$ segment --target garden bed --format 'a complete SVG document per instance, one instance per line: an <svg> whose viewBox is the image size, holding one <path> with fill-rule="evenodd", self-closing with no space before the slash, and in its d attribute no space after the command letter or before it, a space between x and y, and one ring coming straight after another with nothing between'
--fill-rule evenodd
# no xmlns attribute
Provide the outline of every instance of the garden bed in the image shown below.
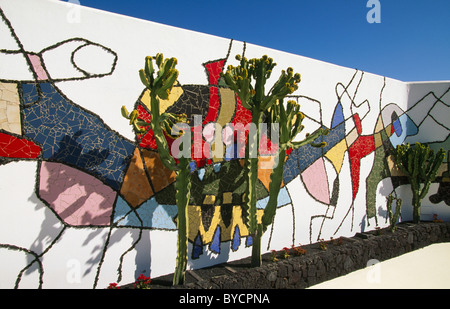
<svg viewBox="0 0 450 309"><path fill-rule="evenodd" d="M422 222L418 224L406 223L399 223L394 233L387 228L357 234L351 238L344 237L330 241L308 245L302 247L307 253L290 250L286 251L290 256L284 258L284 251L278 252L275 262L273 252L262 255L262 266L253 268L250 265L250 257L240 260L201 269L186 271L186 284L172 287L172 274L156 278L152 278L150 288L155 289L270 289L305 288L349 273L366 267L369 260L374 259L383 261L435 243L450 242L450 222ZM121 288L132 288L133 284Z"/></svg>

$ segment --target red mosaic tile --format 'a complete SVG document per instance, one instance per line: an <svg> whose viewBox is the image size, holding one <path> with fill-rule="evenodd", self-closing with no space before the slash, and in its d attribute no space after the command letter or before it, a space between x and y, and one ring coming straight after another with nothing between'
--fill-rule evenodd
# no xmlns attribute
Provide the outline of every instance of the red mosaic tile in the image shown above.
<svg viewBox="0 0 450 309"><path fill-rule="evenodd" d="M203 124L206 124L210 122L215 122L217 118L219 111L220 101L219 96L219 92L217 87L210 87L210 93L209 106L208 113L203 122Z"/></svg>
<svg viewBox="0 0 450 309"><path fill-rule="evenodd" d="M353 199L354 199L359 189L360 168L361 160L364 157L368 155L375 150L375 140L373 135L371 136L359 136L357 140L352 144L348 150L350 159L352 176Z"/></svg>
<svg viewBox="0 0 450 309"><path fill-rule="evenodd" d="M41 148L33 142L28 140L17 137L4 133L0 133L0 156L4 157L13 158L26 158L30 159L37 158L41 152Z"/></svg>
<svg viewBox="0 0 450 309"><path fill-rule="evenodd" d="M222 71L223 67L225 63L225 59L221 59L223 60L220 60L208 63L205 64L205 68L207 69L209 80L210 85L217 85L220 78L220 74Z"/></svg>

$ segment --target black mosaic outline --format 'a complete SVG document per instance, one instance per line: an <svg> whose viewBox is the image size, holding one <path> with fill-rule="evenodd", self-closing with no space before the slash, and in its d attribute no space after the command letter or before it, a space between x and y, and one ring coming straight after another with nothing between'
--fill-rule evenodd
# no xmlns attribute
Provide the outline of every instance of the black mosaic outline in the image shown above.
<svg viewBox="0 0 450 309"><path fill-rule="evenodd" d="M30 70L33 74L36 80L37 78L37 73L32 70L32 65L28 59L27 55L35 55L39 56L42 64L42 66L50 80L46 81L35 81L36 85L38 85L42 83L47 82L51 83L60 94L67 100L83 110L83 111L98 117L100 121L104 124L107 129L116 134L119 134L108 127L98 115L91 112L77 105L73 102L65 97L63 93L58 89L56 85L54 85L55 82L75 80L81 80L86 78L103 77L111 74L114 70L117 63L117 58L113 65L111 72L107 74L99 74L101 75L90 74L80 68L79 69L74 60L74 56L77 51L84 47L88 45L89 43L80 46L73 52L71 57L71 61L75 68L85 75L85 77L72 78L64 79L56 79L52 80L51 77L46 68L42 54L53 47L54 48L64 43L74 39L69 39L56 44L43 50L39 53L25 52L22 45L13 31L9 21L5 17L3 12L0 7L0 13L5 21L10 27L11 33L16 40L21 49L22 50L16 51L6 51L6 52L11 53L23 54L29 66ZM94 284L94 288L96 286L98 277L107 249L113 228L127 228L124 226L120 226L122 227L117 226L117 221L115 224L111 219L109 228L110 229L107 240L103 249L103 253L101 261L98 266L96 280ZM66 227L79 228L90 228L94 227L101 228L105 228L108 226L96 226L92 225L79 227L77 226L72 226L67 224L56 215L57 218L62 222L63 228L60 234L61 236ZM355 105L354 101L358 89L363 77L361 76L359 83L355 92L352 99L350 96L352 103L352 108L354 104L357 108L363 104L368 101L364 101L359 105ZM140 242L140 237L128 250L123 253L122 258L129 252ZM143 222L136 211L138 207L134 208L130 207L130 213L134 211L138 219ZM38 161L38 169L40 169L42 161L42 158L30 159ZM139 228L133 227L133 229L138 229L140 232L141 236L143 229L148 229L143 227ZM119 195L120 197L120 190L113 190L117 193L116 196L116 202ZM295 209L293 203L288 203L282 206L283 207L287 205L291 205L292 209ZM3 80L6 82L16 82L20 85L22 85L20 81L15 81ZM320 105L321 118L320 123L323 123L322 118L322 110ZM111 215L113 220L115 209L113 206L113 210ZM244 41L244 49L243 54L245 56L246 44ZM36 194L38 198L42 201L37 190ZM39 174L36 178L36 186L38 183ZM231 50L231 43L230 46L227 57L228 57ZM95 177L95 178L100 179L96 176L92 175L88 172L85 172L88 174ZM343 94L347 93L348 86L347 86ZM102 45L93 43L93 45L101 46ZM79 170L83 170L78 167L73 167ZM23 112L21 109L21 117L23 117ZM17 159L17 161L22 161L25 159ZM151 180L149 180L150 185L153 186ZM213 85L216 87L222 87L219 85ZM370 112L370 103L369 106L369 111L366 115ZM140 154L142 149L139 146ZM288 193L290 197L289 189L287 190ZM0 50L0 52L5 52L4 50ZM295 226L294 231L293 238L295 234ZM363 120L365 116L360 119ZM295 224L295 217L294 219L294 226ZM437 98L434 93L432 94ZM440 101L440 97L439 99L436 102ZM156 229L154 228L147 228L150 229ZM82 39L80 39L86 41L88 40ZM450 87L447 91L447 93L450 89ZM38 88L37 91L41 91ZM44 160L50 162L50 160ZM48 204L45 201L44 204ZM352 227L353 225L353 219L352 221ZM343 220L344 222L346 215ZM144 165L146 163L143 161ZM128 167L130 162L128 162ZM125 171L128 169L126 167ZM49 207L51 210L53 208ZM126 138L122 137L126 140ZM71 165L65 164L69 166ZM225 66L225 61L224 66Z"/></svg>
<svg viewBox="0 0 450 309"><path fill-rule="evenodd" d="M33 261L31 262L19 272L19 274L16 280L14 289L18 289L23 273L32 266L35 262L38 264L39 268L38 267L39 273L39 285L38 289L42 289L43 281L44 269L42 263L40 259L40 255L28 249L24 248L14 245L4 244L0 244L0 250L1 248L5 249L15 251L23 252L34 257Z"/></svg>

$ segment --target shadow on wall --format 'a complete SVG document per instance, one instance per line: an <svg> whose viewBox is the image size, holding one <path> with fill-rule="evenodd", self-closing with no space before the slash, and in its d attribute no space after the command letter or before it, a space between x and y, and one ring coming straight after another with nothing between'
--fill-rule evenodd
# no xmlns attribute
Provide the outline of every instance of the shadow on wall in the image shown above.
<svg viewBox="0 0 450 309"><path fill-rule="evenodd" d="M76 141L82 133L78 132L73 136L64 136L61 141L58 151L47 161L42 161L40 165L39 190L39 197L45 201L65 223L74 226L105 226L109 224L114 202L117 194L110 187L103 184L101 180L80 170L59 162L73 163L74 166L81 166L87 169L95 169L95 167L104 162L109 153L108 149L100 151L95 149L82 154L82 146Z"/></svg>

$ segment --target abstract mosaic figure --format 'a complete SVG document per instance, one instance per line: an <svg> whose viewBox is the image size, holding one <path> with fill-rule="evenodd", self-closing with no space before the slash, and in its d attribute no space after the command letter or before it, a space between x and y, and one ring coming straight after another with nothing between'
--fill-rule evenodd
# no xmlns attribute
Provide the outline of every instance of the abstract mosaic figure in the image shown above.
<svg viewBox="0 0 450 309"><path fill-rule="evenodd" d="M77 105L65 96L54 83L106 77L114 72L118 57L116 53L108 48L82 38L69 39L48 47L37 53L25 50L8 19L1 10L2 24L12 36L7 49L0 50L0 54L14 62L16 67L23 69L9 76L1 76L2 102L6 103L7 120L2 125L4 129L0 134L0 152L3 164L18 159L38 159L37 196L55 213L65 226L82 227L106 227L113 226L142 229L175 230L177 213L173 194L174 173L163 166L158 154L150 131L142 135L134 142L126 139L104 124L101 118ZM192 177L195 184L189 211L194 223L188 237L194 247L191 257L198 258L206 244L219 255L221 242L231 241L231 250L238 250L242 238L249 234L242 222L241 207L243 196L241 176L242 168L237 153L231 153L231 147L224 150L225 160L205 154L205 157L194 159L192 165ZM205 63L210 85L176 85L170 97L161 106L171 112L185 111L195 123L194 115L202 115L201 127L212 122L224 126L228 123L248 124L252 116L242 105L238 97L220 81L219 77L227 58ZM260 171L257 193L259 210L267 204L268 172ZM142 119L149 116L149 94L144 90L136 105ZM279 207L291 203L288 191L284 187L279 196ZM102 59L93 67L86 58ZM203 148L208 141L202 138L202 144L193 146ZM251 238L247 238L246 245L251 245Z"/></svg>
<svg viewBox="0 0 450 309"><path fill-rule="evenodd" d="M402 143L413 143L420 139L426 141L430 148L437 152L440 148L449 149L448 141L450 137L450 131L447 123L443 119L449 116L448 103L450 99L450 87L440 95L430 92L420 99L409 109L405 112L392 105L387 105L382 111L386 119L391 114L393 130L396 134L391 136L389 140L392 148ZM396 188L408 182L407 178L395 167L391 156L386 156L384 169L379 169L377 181L391 182L392 192L394 195ZM436 178L433 182L440 184L437 192L429 197L430 202L436 204L444 201L448 206L448 168L449 165L448 160L441 165ZM427 132L431 125L433 136L423 136L422 132ZM371 189L377 188L375 182L371 185ZM369 200L369 189L368 191L368 202Z"/></svg>
<svg viewBox="0 0 450 309"><path fill-rule="evenodd" d="M19 274L16 286L20 283L23 272L28 269L36 269L40 274L39 287L43 285L42 278L44 270L41 260L42 256L60 239L67 227L104 227L109 226L118 194L115 190L119 189L124 177L124 171L135 149L135 145L106 126L100 117L80 107L70 100L56 87L55 82L78 81L90 78L100 78L113 74L117 60L117 54L108 48L84 39L76 38L60 42L37 53L25 50L4 12L0 8L0 25L4 40L0 52L3 64L11 65L0 73L9 72L6 76L0 75L0 112L6 116L1 118L0 146L1 164L19 160L37 160L36 196L50 208L61 223L58 233L46 247L25 248L29 258L29 263ZM15 250L17 245L3 242L0 247ZM94 65L88 65L87 59L103 59Z"/></svg>
<svg viewBox="0 0 450 309"><path fill-rule="evenodd" d="M333 219L338 198L340 185L339 180L339 174L343 165L346 153L348 153L352 183L352 196L354 200L359 189L360 163L362 158L374 151L375 147L374 136L368 136L362 135L361 119L368 113L367 109L362 116L357 112L353 113L349 118L345 117L342 103L346 95L345 102L350 102L350 110L357 108L364 111L368 104L364 102L357 107L353 99L355 95L348 93L347 89L353 82L360 82L363 77L362 73L359 81L355 79L358 73L356 72L348 85L337 84L336 89L337 103L335 107L330 126L321 126L329 129L329 134L319 138L315 143L326 142L326 147L319 149L315 149L307 145L291 153L286 163L286 167L283 180L287 183L300 174L306 189L316 201L327 205L328 209L325 215L318 215L311 218L312 221L321 219L323 223L319 224L322 228L326 219ZM331 166L334 170L333 174L328 170ZM334 174L335 176L334 180L328 178ZM319 232L316 239L319 239L321 234ZM349 207L349 211L352 209L353 205Z"/></svg>
<svg viewBox="0 0 450 309"><path fill-rule="evenodd" d="M123 177L124 167L134 149L134 145L108 128L99 117L94 115L78 106L65 97L55 86L54 81L71 80L79 80L110 75L113 71L117 60L117 55L109 49L84 39L73 39L67 40L45 49L38 53L25 51L19 39L10 27L11 43L15 49L0 50L1 54L11 57L15 64L24 71L32 74L23 74L22 79L14 80L2 78L2 83L8 85L15 84L17 91L15 97L20 99L22 114L20 128L21 137L16 136L18 130L10 134L2 133L2 139L5 144L7 139L12 140L7 144L9 148L3 147L2 151L11 154L17 153L12 157L23 158L24 154L19 153L20 148L27 147L28 157L37 158L75 167L88 173L98 178L114 189L118 189ZM62 51L67 57L67 64L72 66L73 70L78 71L78 75L74 77L63 77L59 75L53 79L47 69L44 60L53 52L58 54ZM110 66L106 72L89 72L82 68L76 61L76 55L87 48L91 57L99 53L101 58L106 55L110 62ZM11 25L2 12L3 26ZM67 47L75 49L67 55ZM15 147L14 152L8 149ZM25 145L21 147L20 142Z"/></svg>
<svg viewBox="0 0 450 309"><path fill-rule="evenodd" d="M0 253L8 259L23 258L11 272L15 288L32 281L35 286L55 285L47 275L65 268L60 257L67 251L84 264L83 286L101 287L104 280L117 281L139 275L138 270L166 272L168 263L165 242L175 234L178 214L175 198L175 173L164 166L156 149L156 143L149 129L131 141L104 123L101 116L78 104L63 91L90 79L102 82L117 74L120 52L84 38L85 34L53 41L52 45L39 50L27 50L12 25L21 22L19 13L9 3L0 12L0 167L3 173L1 191L9 202L0 204L4 232L0 236ZM406 90L406 85L399 85L387 79L377 79L374 100L370 105L362 86L368 77L364 72L340 69L325 78L323 102L311 97L294 95L289 98L316 107L320 112L304 115L315 129L328 128L330 133L314 141L328 143L323 149L307 145L288 152L277 206L282 213L271 227L269 247L280 245L279 236L287 244L298 235L310 242L338 234L354 232L363 215L366 223L382 225L383 209L379 201L388 195L401 196L399 188L408 182L386 154L389 149L404 142L426 142L432 149L450 149L449 125L450 89L447 83L407 98L408 102L397 102L389 91ZM233 44L231 40L228 51L224 47L223 56L206 54L203 65L208 82L204 84L176 84L169 98L161 102L161 112L187 113L193 136L200 137L193 146L191 169L192 192L188 209L190 220L189 238L191 265L200 267L240 256L253 241L242 219L245 182L239 144L245 136L234 136L231 144L228 135L215 134L214 122L224 128L228 124L249 124L252 116L232 90L227 87L221 77ZM448 161L442 165L429 195L430 203L450 205L450 169ZM257 212L260 217L267 204L271 169L260 169L258 173L257 194ZM145 121L150 122L150 95L144 88L141 93L133 93L135 102L121 102L120 105L131 103ZM273 164L275 148L268 133L260 141L271 146L258 159L265 164ZM305 69L304 80L322 74ZM216 155L216 143L227 145L222 154ZM9 21L3 10L18 14ZM17 188L21 195L8 195L11 188ZM304 58L288 58L303 64ZM322 112L332 118L323 119ZM308 213L303 219L296 215ZM21 233L12 233L14 227ZM119 76L120 81L129 77Z"/></svg>
<svg viewBox="0 0 450 309"><path fill-rule="evenodd" d="M314 232L310 230L310 241L318 241L321 237L321 231L326 221L335 219L335 212L340 188L339 177L346 153L348 158L351 176L352 202L340 224L335 231L337 233L345 220L350 220L353 228L354 201L359 190L360 178L361 160L374 152L373 166L366 180L366 213L367 219L373 218L377 221L376 212L376 187L384 178L392 179L395 188L405 181L395 168L391 159L385 156L388 150L416 135L420 131L418 127L409 115L410 111L406 113L395 104L391 103L381 108L381 100L386 81L380 91L380 112L372 134L362 135L362 121L371 110L367 101L357 105L354 101L359 86L365 74L360 72L360 78L356 78L359 72L356 72L348 85L336 84L337 103L335 107L330 126L321 126L329 129L329 134L319 138L316 142L326 142L327 146L322 149L316 149L306 146L292 152L287 160L284 175L284 182L288 183L300 175L307 191L315 200L328 206L324 215L311 216L311 222L321 220L319 231L315 231L316 239L311 238ZM343 100L344 95L352 111L355 109L364 111L362 115L357 111L347 118L344 116ZM358 83L354 94L347 91L352 83ZM434 104L441 103L440 100L448 91L439 98L435 97ZM448 136L448 129L444 128L444 141ZM329 169L330 165L335 169L332 173ZM335 175L334 180L330 179L330 175Z"/></svg>
<svg viewBox="0 0 450 309"><path fill-rule="evenodd" d="M238 124L247 125L251 120L251 113L243 107L238 96L231 90L225 86L220 77L227 58L209 62L204 65L208 75L209 85L175 85L168 99L161 102L160 112L168 112L178 114L186 114L189 121L195 125L191 128L194 139L191 167L192 171L192 195L189 209L191 221L190 226L189 240L193 243L192 258L197 258L203 251L203 246L208 244L212 252L220 253L220 242L231 241L233 250L237 250L241 242L241 237L248 236L248 232L242 220L242 206L244 190L242 162L238 161L239 157L237 143L237 139L232 146L225 147L221 155L212 155L215 143L223 143L222 136L212 133L213 138L209 139L208 124L214 123L224 128L227 124ZM122 196L138 210L145 207L146 201L142 207L138 204L153 196L150 192L154 192L154 201L164 207L172 208L176 204L173 184L175 180L173 176L168 175L164 180L157 182L162 185L157 190L138 190L143 194L133 203L134 189L129 192L125 189L121 191ZM258 205L261 212L267 202L270 171L260 171L257 189ZM139 114L139 118L147 122L151 122L149 92L145 89L135 106ZM148 126L148 131L137 135L137 141L143 152L152 153L157 148L152 132ZM137 162L140 170L138 179L142 179L143 187L150 187L147 183L144 169L153 166L145 162L144 154L144 162L139 158ZM279 199L279 206L290 203L290 199L285 188ZM251 238L247 238L246 245L251 245ZM195 134L200 134L200 139L195 140ZM122 187L127 189L127 180ZM268 141L266 136L260 143ZM270 161L270 150L266 155ZM135 169L133 162L130 168ZM133 222L127 219L122 222ZM153 224L152 228L160 228Z"/></svg>

